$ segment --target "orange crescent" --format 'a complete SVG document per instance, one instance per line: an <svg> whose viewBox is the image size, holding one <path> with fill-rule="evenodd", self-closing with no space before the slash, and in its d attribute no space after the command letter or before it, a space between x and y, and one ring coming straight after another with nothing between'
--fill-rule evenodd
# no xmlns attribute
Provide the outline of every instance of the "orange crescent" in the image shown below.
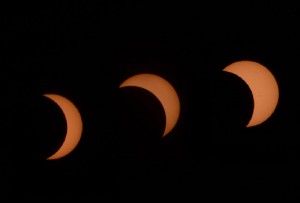
<svg viewBox="0 0 300 203"><path fill-rule="evenodd" d="M67 126L67 130L64 142L63 143L59 149L54 154L47 158L49 160L58 159L63 157L70 153L78 144L81 138L82 131L83 127L81 116L78 110L74 104L66 98L59 95L53 94L44 94L43 96L47 97L53 101L60 107L64 114L66 120Z"/></svg>
<svg viewBox="0 0 300 203"><path fill-rule="evenodd" d="M258 62L248 61L238 61L231 64L224 68L223 70L234 74L238 76L247 84L251 91L253 96L254 103L254 107L252 116L246 127L256 126L262 123L268 119L272 115L276 108L278 103L279 97L279 88L276 80L272 73L264 66Z"/></svg>
<svg viewBox="0 0 300 203"><path fill-rule="evenodd" d="M153 74L149 74L146 73L142 74L135 75L127 79L122 83L121 82L120 88L128 86L133 86L142 88L147 90L156 96L161 103L165 112L166 122L164 131L163 136L167 135L174 127L176 124L178 120L180 112L180 103L179 98L176 92L176 91L170 83L163 78Z"/></svg>

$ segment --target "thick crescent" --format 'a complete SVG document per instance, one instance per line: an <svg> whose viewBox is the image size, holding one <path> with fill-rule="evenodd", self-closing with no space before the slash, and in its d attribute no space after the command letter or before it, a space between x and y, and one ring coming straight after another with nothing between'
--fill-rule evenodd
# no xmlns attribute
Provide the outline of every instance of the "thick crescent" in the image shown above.
<svg viewBox="0 0 300 203"><path fill-rule="evenodd" d="M67 126L67 131L64 142L63 143L59 149L59 150L54 153L54 154L47 158L49 160L58 159L63 157L70 153L78 144L81 138L82 131L83 127L81 116L78 110L74 104L66 98L56 94L46 94L42 95L52 100L60 107L64 114L66 120Z"/></svg>
<svg viewBox="0 0 300 203"><path fill-rule="evenodd" d="M174 127L176 124L178 120L180 112L180 103L179 98L176 92L176 91L170 83L163 78L157 75L144 73L145 74L141 74L135 75L127 79L122 83L121 82L120 88L122 87L133 86L142 88L147 90L156 96L161 103L163 107L165 114L166 118L166 122L164 131L163 136L167 135Z"/></svg>
<svg viewBox="0 0 300 203"><path fill-rule="evenodd" d="M223 70L234 74L240 77L249 87L252 93L254 102L254 107L252 116L249 122L246 127L256 126L262 123L268 119L272 115L276 108L278 103L279 97L279 88L276 80L272 73L264 66L259 63L251 61L237 61L227 66Z"/></svg>

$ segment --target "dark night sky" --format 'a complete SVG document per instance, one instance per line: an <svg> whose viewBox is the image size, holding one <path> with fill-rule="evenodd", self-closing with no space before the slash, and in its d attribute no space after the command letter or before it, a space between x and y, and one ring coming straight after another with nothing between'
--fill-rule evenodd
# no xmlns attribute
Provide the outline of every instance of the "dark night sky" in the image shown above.
<svg viewBox="0 0 300 203"><path fill-rule="evenodd" d="M298 122L300 87L297 73L300 39L298 30L300 11L295 5L245 2L237 4L219 3L174 3L170 4L112 3L102 1L90 3L28 3L3 7L1 26L2 30L0 63L1 114L0 173L1 198L10 199L54 198L95 199L104 200L111 199L124 200L140 197L157 199L164 198L187 200L191 199L202 200L209 198L213 200L271 200L299 198L299 126ZM276 111L265 123L252 128L244 128L250 117L253 104L251 93L243 81L233 75L220 71L226 66L238 60L252 60L267 66L279 82L280 98ZM181 113L177 125L166 138L161 139L165 121L163 109L158 100L146 91L138 88L118 88L119 84L132 75L145 72L157 74L168 80L176 90L181 100ZM42 97L42 93L54 93L63 95L72 101L81 112L84 127L81 141L72 153L62 159L54 161L45 160L61 143L66 130L64 116L54 103Z"/></svg>

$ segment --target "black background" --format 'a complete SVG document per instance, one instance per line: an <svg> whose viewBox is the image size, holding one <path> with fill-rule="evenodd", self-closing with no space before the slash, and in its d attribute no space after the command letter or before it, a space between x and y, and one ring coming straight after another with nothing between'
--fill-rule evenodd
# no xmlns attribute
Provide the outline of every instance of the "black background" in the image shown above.
<svg viewBox="0 0 300 203"><path fill-rule="evenodd" d="M296 5L246 2L234 4L216 2L206 3L139 3L79 2L69 2L27 3L2 7L1 66L1 131L1 157L0 170L2 199L30 199L34 198L49 199L57 198L93 200L151 198L157 200L161 198L187 200L258 200L299 199L299 141L298 136L299 90L297 69L299 56L299 22L300 12ZM221 71L226 66L238 60L250 60L258 62L268 67L278 81L280 96L278 106L270 118L261 125L250 128L245 127L250 118L253 105L251 92L245 83L236 76ZM118 88L119 84L132 75L146 72L160 75L171 83L178 93L181 103L181 114L176 126L166 138L161 138L165 120L162 106L152 94L139 88ZM45 158L56 151L62 142L66 129L63 113L53 102L41 96L44 92L60 94L71 100L81 112L84 127L81 141L72 153L59 160L50 161Z"/></svg>

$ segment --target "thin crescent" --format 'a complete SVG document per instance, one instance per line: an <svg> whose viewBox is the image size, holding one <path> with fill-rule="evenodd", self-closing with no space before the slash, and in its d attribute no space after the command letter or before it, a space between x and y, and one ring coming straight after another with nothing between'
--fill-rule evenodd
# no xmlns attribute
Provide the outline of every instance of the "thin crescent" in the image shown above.
<svg viewBox="0 0 300 203"><path fill-rule="evenodd" d="M78 144L81 138L82 131L83 127L81 116L78 110L74 104L66 98L59 95L53 94L45 94L42 96L44 96L52 100L60 107L64 114L66 120L67 126L67 131L64 142L63 143L59 149L54 154L47 158L49 160L58 159L63 157L70 153Z"/></svg>
<svg viewBox="0 0 300 203"><path fill-rule="evenodd" d="M240 77L244 81L246 82L252 93L254 102L254 107L252 116L249 122L246 127L256 126L260 124L269 118L274 111L278 103L279 97L279 88L276 80L272 73L264 66L259 63L252 61L248 61L238 61L231 64L224 68L223 70L234 74ZM257 116L260 114L257 112L263 112L263 115Z"/></svg>
<svg viewBox="0 0 300 203"><path fill-rule="evenodd" d="M166 120L165 128L164 131L163 136L167 135L174 127L176 124L178 120L180 112L180 103L179 98L176 92L176 91L170 83L163 78L153 74L142 73L144 74L141 74L135 75L127 79L122 83L121 83L120 87L133 86L139 87L147 90L156 96L161 103L165 112Z"/></svg>

